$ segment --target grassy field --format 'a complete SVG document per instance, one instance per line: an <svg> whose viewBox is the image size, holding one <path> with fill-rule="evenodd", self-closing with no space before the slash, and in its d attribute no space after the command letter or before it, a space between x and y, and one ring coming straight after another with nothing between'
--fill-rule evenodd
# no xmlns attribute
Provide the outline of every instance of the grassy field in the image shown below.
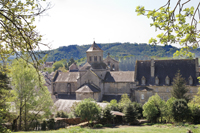
<svg viewBox="0 0 200 133"><path fill-rule="evenodd" d="M109 128L93 129L89 128L73 127L69 129L62 129L51 131L41 131L33 132L35 131L29 132L16 132L19 133L49 133L47 132L56 133L187 133L188 129L189 129L194 133L200 133L200 125L188 125L184 126L178 125L179 126L167 125L154 125L150 126L118 126L114 128Z"/></svg>

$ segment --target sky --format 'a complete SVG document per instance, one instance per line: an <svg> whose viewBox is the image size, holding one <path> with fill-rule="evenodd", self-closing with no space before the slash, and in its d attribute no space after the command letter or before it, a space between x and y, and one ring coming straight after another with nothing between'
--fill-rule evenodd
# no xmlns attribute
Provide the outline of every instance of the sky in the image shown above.
<svg viewBox="0 0 200 133"><path fill-rule="evenodd" d="M155 32L155 28L150 26L151 20L146 18L145 16L137 16L135 10L137 6L145 6L146 9L156 9L165 4L168 0L105 0L50 0L52 8L47 11L42 17L37 18L35 24L39 33L43 36L43 42L50 45L52 49L58 48L58 47L71 45L75 44L80 45L88 44L92 44L95 39L95 43L109 43L118 42L125 43L123 42L138 43L148 43L148 41L151 37L155 37L159 32ZM47 49L47 47L40 47L43 49ZM194 2L199 0L193 0ZM173 46L179 46L178 44L176 45ZM178 1L174 0L172 1Z"/></svg>

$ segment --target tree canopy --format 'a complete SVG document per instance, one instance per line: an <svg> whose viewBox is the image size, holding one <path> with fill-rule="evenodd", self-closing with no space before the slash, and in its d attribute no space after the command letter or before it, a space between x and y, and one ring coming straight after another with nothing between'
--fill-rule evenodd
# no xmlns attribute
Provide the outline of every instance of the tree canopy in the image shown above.
<svg viewBox="0 0 200 133"><path fill-rule="evenodd" d="M36 30L36 26L34 25L35 17L39 16L45 12L50 6L50 4L48 4L43 0L22 0L24 1L18 0L1 0L0 3L0 49L1 47L0 56L0 61L6 61L9 56L12 55L16 55L19 57L23 58L23 54L28 54L30 58L30 60L25 60L28 62L32 62L32 63L36 68L39 66L40 62L35 52L36 50L40 50L40 46L43 45L47 46L49 45L42 44L41 41L41 37L42 37ZM42 5L42 3L46 3L46 6Z"/></svg>
<svg viewBox="0 0 200 133"><path fill-rule="evenodd" d="M155 44L160 43L166 45L171 44L178 43L182 46L184 46L184 48L187 52L187 56L192 58L193 54L188 51L189 47L187 46L192 46L195 48L199 46L200 38L200 32L198 23L200 22L200 2L196 1L194 6L188 7L191 1L189 0L185 1L181 0L178 0L173 6L173 1L169 0L165 4L157 9L150 10L146 10L144 6L138 6L136 7L136 11L139 15L143 15L147 17L148 18L152 19L153 22L149 25L155 27L155 31L159 30L163 32L159 34L158 33L157 38L151 38L148 43ZM178 55L179 53L175 54Z"/></svg>

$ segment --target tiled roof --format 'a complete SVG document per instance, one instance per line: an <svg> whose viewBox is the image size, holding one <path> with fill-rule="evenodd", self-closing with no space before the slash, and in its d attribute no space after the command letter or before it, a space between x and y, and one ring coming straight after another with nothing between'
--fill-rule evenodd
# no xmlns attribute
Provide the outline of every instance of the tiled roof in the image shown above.
<svg viewBox="0 0 200 133"><path fill-rule="evenodd" d="M134 71L114 71L112 72L107 72L106 76L105 77L104 82L134 82Z"/></svg>
<svg viewBox="0 0 200 133"><path fill-rule="evenodd" d="M94 42L96 41L94 41L90 48L86 51L89 52L87 51L91 52L89 51L101 50L101 48L99 48L99 46Z"/></svg>
<svg viewBox="0 0 200 133"><path fill-rule="evenodd" d="M79 77L79 72L59 72L58 76L55 82L77 82L77 80Z"/></svg>
<svg viewBox="0 0 200 133"><path fill-rule="evenodd" d="M137 61L136 64L136 69L137 73L136 80L139 81L139 85L141 85L141 80L143 76L145 77L146 81L146 85L154 85L156 76L158 77L159 81L159 85L165 85L165 78L168 76L170 79L170 86L172 82L174 77L178 70L180 70L180 72L183 78L187 81L190 76L193 78L193 85L197 85L198 83L198 81L196 75L196 71L195 66L196 64L195 59L173 59L171 60L154 60L155 71L155 75L152 79L151 74L151 60L143 61Z"/></svg>
<svg viewBox="0 0 200 133"><path fill-rule="evenodd" d="M86 92L100 92L100 89L99 89L93 85L92 85L88 83L87 83L83 85L76 91L76 93L79 92L79 93Z"/></svg>

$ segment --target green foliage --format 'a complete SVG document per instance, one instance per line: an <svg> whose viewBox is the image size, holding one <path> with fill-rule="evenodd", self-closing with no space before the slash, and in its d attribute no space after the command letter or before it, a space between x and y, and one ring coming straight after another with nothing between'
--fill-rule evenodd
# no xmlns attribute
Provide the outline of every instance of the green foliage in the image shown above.
<svg viewBox="0 0 200 133"><path fill-rule="evenodd" d="M138 111L132 103L128 103L123 110L123 111L125 115L125 119L127 123L134 124L134 123L136 120L138 116Z"/></svg>
<svg viewBox="0 0 200 133"><path fill-rule="evenodd" d="M120 105L122 109L124 105L125 106L127 104L131 103L131 101L128 95L128 93L127 95L126 93L122 95L120 101L119 100L119 105Z"/></svg>
<svg viewBox="0 0 200 133"><path fill-rule="evenodd" d="M90 99L85 99L80 102L75 109L75 113L79 116L80 116L82 120L92 121L97 120L100 118L101 110L101 109L94 100L89 98Z"/></svg>
<svg viewBox="0 0 200 133"><path fill-rule="evenodd" d="M107 106L110 106L111 110L114 111L119 111L119 107L116 99L113 99L109 102L111 103Z"/></svg>
<svg viewBox="0 0 200 133"><path fill-rule="evenodd" d="M47 124L45 120L44 120L41 126L41 130L45 131L47 126Z"/></svg>
<svg viewBox="0 0 200 133"><path fill-rule="evenodd" d="M195 10L193 6L185 8L186 7L185 5L191 2L189 1L185 2L181 1L177 1L177 3L175 7L171 8L171 1L168 1L168 2L159 8L157 9L151 10L147 10L142 6L137 6L135 11L139 14L137 15L141 15L148 16L146 17L152 19L152 23L149 25L155 27L155 31L159 30L163 32L159 34L158 33L157 38L151 38L149 41L150 44L158 44L160 43L166 45L171 44L178 43L182 46L188 47L190 45L194 48L198 47L199 45L200 36L200 32L198 29L198 23L197 23L200 18L198 18L197 12L200 8L200 5L198 1L196 4L197 6ZM176 56L180 57L181 54L185 54L183 55L190 58L194 55L186 49L185 50L184 48L179 51L176 52L174 56Z"/></svg>
<svg viewBox="0 0 200 133"><path fill-rule="evenodd" d="M190 113L191 111L190 116L190 121L195 124L200 124L200 110L199 106L196 105L192 103L189 103L188 105L189 107Z"/></svg>
<svg viewBox="0 0 200 133"><path fill-rule="evenodd" d="M55 128L55 121L52 117L52 119L49 119L47 122L47 126L49 130L54 130Z"/></svg>
<svg viewBox="0 0 200 133"><path fill-rule="evenodd" d="M172 114L173 112L173 117L176 122L183 122L183 120L187 119L189 114L190 114L186 100L182 99L176 99L173 103Z"/></svg>
<svg viewBox="0 0 200 133"><path fill-rule="evenodd" d="M166 107L164 111L165 111L165 118L167 122L172 122L173 120L173 111L172 113L173 106L173 102L177 99L173 97L171 97L171 98L167 100L166 105Z"/></svg>
<svg viewBox="0 0 200 133"><path fill-rule="evenodd" d="M46 0L22 0L24 1L18 0L1 0L0 3L1 10L0 13L0 21L1 19L0 28L0 32L2 39L1 37L0 46L1 50L0 55L0 61L7 61L7 59L10 55L14 56L16 53L18 57L22 57L27 54L31 57L31 60L27 60L27 62L31 62L37 69L42 61L43 60L38 60L38 57L35 51L36 49L40 49L40 46L44 44L40 41L42 36L37 32L36 27L34 23L36 17L42 15L47 9L49 4L44 1ZM45 44L43 45L45 46L49 46Z"/></svg>
<svg viewBox="0 0 200 133"><path fill-rule="evenodd" d="M160 117L161 119L164 115L165 103L165 101L164 101L160 98L158 94L154 94L156 95L150 97L148 101L149 102L146 102L143 106L143 116L145 117L152 122L158 122Z"/></svg>
<svg viewBox="0 0 200 133"><path fill-rule="evenodd" d="M108 104L104 110L103 108L103 115L102 113L103 117L102 115L103 118L102 119L103 123L107 123L107 124L112 122L113 118L113 114L112 116L111 111L112 111L110 106Z"/></svg>
<svg viewBox="0 0 200 133"><path fill-rule="evenodd" d="M173 54L173 58L183 59L187 58L191 59L195 58L195 53L189 52L191 49L191 48L187 46L188 47L183 47L179 50L178 50Z"/></svg>
<svg viewBox="0 0 200 133"><path fill-rule="evenodd" d="M7 122L6 119L9 115L10 114L7 109L8 107L9 106L5 103L8 102L8 98L10 97L9 93L10 95L9 90L11 89L8 85L9 81L8 83L8 78L6 74L1 72L0 73L0 132L4 133L9 131L2 125L3 123Z"/></svg>
<svg viewBox="0 0 200 133"><path fill-rule="evenodd" d="M63 59L63 60L58 61L53 64L53 71L55 71L59 69L60 68L65 68L65 67L67 64L67 60Z"/></svg>
<svg viewBox="0 0 200 133"><path fill-rule="evenodd" d="M19 116L19 127L20 130L25 129L23 130L28 130L33 121L34 120L38 119L47 118L51 114L51 110L50 108L53 104L53 102L51 98L51 96L46 86L44 86L45 81L41 73L38 74L36 70L32 65L28 64L23 60L22 59L18 59L13 61L10 71L10 78L12 78L11 84L13 87L12 93L14 96L13 102L15 102L16 108L16 110ZM40 116L40 112L44 112L44 114ZM35 113L30 113L30 112L34 112ZM22 120L24 121L22 124Z"/></svg>
<svg viewBox="0 0 200 133"><path fill-rule="evenodd" d="M189 90L186 85L186 81L185 80L180 73L180 71L179 69L175 76L172 83L173 87L172 91L171 92L172 96L177 99L184 99L188 102L190 99L188 95L186 94L190 91Z"/></svg>
<svg viewBox="0 0 200 133"><path fill-rule="evenodd" d="M92 127L97 128L102 128L104 126L101 124L96 124Z"/></svg>

